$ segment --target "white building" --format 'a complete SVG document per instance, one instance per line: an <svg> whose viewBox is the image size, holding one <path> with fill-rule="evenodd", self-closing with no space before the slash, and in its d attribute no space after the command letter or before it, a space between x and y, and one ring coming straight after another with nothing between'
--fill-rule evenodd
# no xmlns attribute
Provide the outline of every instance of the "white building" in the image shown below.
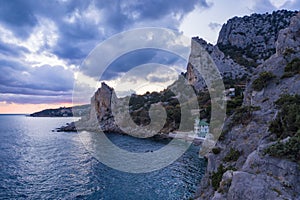
<svg viewBox="0 0 300 200"><path fill-rule="evenodd" d="M208 123L204 121L199 119L200 118L196 118L195 121L194 125L194 129L195 135L196 133L198 137L200 137L205 138L206 136L209 132L209 125Z"/></svg>

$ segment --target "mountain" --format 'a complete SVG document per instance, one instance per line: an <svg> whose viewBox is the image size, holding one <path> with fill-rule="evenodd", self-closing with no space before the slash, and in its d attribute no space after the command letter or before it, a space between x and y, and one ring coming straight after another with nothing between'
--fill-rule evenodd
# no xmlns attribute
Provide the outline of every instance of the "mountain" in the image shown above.
<svg viewBox="0 0 300 200"><path fill-rule="evenodd" d="M275 53L276 43L280 30L285 29L289 24L292 17L296 15L297 11L291 11L282 10L278 11L275 11L271 14L252 14L251 16L239 17L235 17L227 21L227 23L223 25L219 35L217 44L213 45L208 43L202 39L195 37L192 40L192 52L187 69L187 78L190 84L194 85L197 90L203 90L206 86L204 81L200 74L196 70L192 63L194 63L193 48L196 48L197 43L201 45L208 52L218 68L225 82L226 81L233 79L237 81L245 81L248 76L252 74L256 67Z"/></svg>
<svg viewBox="0 0 300 200"><path fill-rule="evenodd" d="M300 92L300 13L284 11L279 11L274 13L261 15L255 14L248 17L230 19L223 27L219 35L218 45L229 45L230 49L233 45L239 49L246 49L250 44L253 53L258 59L252 61L260 65L252 67L252 72L246 85L242 106L236 109L234 113L226 119L222 134L216 145L207 156L208 165L196 199L211 199L215 200L228 199L300 199L300 187L299 183L300 177ZM257 30L266 37L258 40ZM249 58L244 53L243 58ZM241 30L247 35L240 34ZM254 23L250 26L249 22Z"/></svg>

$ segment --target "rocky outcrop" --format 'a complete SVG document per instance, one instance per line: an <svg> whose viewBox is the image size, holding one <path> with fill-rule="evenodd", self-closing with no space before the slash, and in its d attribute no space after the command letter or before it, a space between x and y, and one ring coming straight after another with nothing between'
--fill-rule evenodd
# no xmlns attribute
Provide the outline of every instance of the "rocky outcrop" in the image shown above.
<svg viewBox="0 0 300 200"><path fill-rule="evenodd" d="M207 50L220 72L223 78L237 80L245 80L247 76L249 76L258 65L262 63L276 52L276 46L279 52L280 50L276 43L280 31L288 27L293 16L295 16L296 12L283 10L279 11L276 11L271 14L254 14L250 16L240 17L235 17L229 20L222 28L219 35L218 41L216 45L209 44L202 39L195 37L192 40L192 50L187 69L187 78L190 84L191 84L198 90L203 90L206 85L200 73L195 70L195 66L192 65L193 61L193 49L197 49L195 43L197 43ZM293 42L293 38L289 38L291 46ZM295 48L295 52L299 49Z"/></svg>
<svg viewBox="0 0 300 200"><path fill-rule="evenodd" d="M91 99L90 109L86 116L82 116L80 120L62 127L56 131L65 131L65 132L85 130L91 131L100 132L123 133L121 129L116 125L111 109L112 96L114 91L113 89L103 82L100 87L95 93Z"/></svg>
<svg viewBox="0 0 300 200"><path fill-rule="evenodd" d="M257 64L261 63L275 53L275 42L277 39L280 30L285 29L290 23L290 19L297 13L290 11L282 10L280 11L275 11L271 14L252 14L251 16L239 17L235 17L231 19L225 24L223 26L220 32L217 44L220 48L224 50L230 56L234 58L238 58L231 54L242 51L244 58ZM230 50L234 50L231 53Z"/></svg>
<svg viewBox="0 0 300 200"><path fill-rule="evenodd" d="M82 118L78 123L77 121L76 126L77 130L84 130L101 131L105 132L122 133L121 129L115 124L115 121L111 110L112 96L114 92L113 88L110 88L106 83L102 82L100 87L95 93L91 99L91 110L89 116L86 118Z"/></svg>
<svg viewBox="0 0 300 200"><path fill-rule="evenodd" d="M300 176L299 164L286 158L276 158L265 153L265 149L274 144L276 136L270 132L269 127L270 122L275 119L278 114L278 109L274 103L282 94L300 94L300 75L298 71L288 77L284 77L285 68L294 58L300 58L300 54L299 50L300 44L300 12L292 18L289 26L279 32L277 42L273 44L277 49L272 56L255 69L254 74L246 88L243 107L256 108L247 115L241 112L240 115L235 114L227 119L225 127L231 127L224 131L215 148L220 149L217 154L211 153L207 154L208 164L205 176L202 180L198 195L198 199L227 199L231 200L246 199L299 199L300 195L300 188L299 184ZM270 72L276 76L260 91L255 91L252 86L253 82L258 78L260 73L266 71ZM286 138L282 141L288 141L290 138Z"/></svg>
<svg viewBox="0 0 300 200"><path fill-rule="evenodd" d="M240 79L245 78L248 74L247 70L244 66L240 65L235 62L230 58L225 56L223 52L219 50L218 46L215 46L206 42L206 41L197 37L193 37L195 38L192 38L191 47L191 52L187 68L187 79L191 85L193 85L197 90L201 90L206 87L205 81L204 80L201 75L196 69L195 63L197 63L197 65L201 65L201 64L194 61L197 57L196 55L199 51L199 44L208 52L215 64L218 69L219 70L222 77L232 79ZM197 66L200 67L202 66Z"/></svg>

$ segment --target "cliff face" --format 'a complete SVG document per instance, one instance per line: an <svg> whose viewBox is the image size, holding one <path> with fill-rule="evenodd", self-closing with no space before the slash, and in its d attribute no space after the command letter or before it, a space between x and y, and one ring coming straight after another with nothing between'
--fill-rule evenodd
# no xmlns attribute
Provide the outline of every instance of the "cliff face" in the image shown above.
<svg viewBox="0 0 300 200"><path fill-rule="evenodd" d="M241 18L237 17L232 18L225 24L223 26L220 32L217 44L220 48L224 49L230 55L229 49L237 51L241 50L244 56L244 58L250 61L253 61L253 64L260 64L264 60L268 58L275 53L275 42L277 39L280 30L284 29L289 25L291 17L297 13L292 11L280 10L282 11L277 11L270 14L254 14L250 16L246 16Z"/></svg>
<svg viewBox="0 0 300 200"><path fill-rule="evenodd" d="M187 80L190 82L188 83L192 85L198 90L202 90L206 86L205 82L200 73L196 70L195 69L195 59L197 59L197 54L198 50L197 47L199 43L210 55L219 70L222 77L229 79L243 79L249 74L244 66L238 64L224 54L218 47L208 43L202 39L195 37L196 38L192 38L191 48L192 50L189 58L189 62L187 68Z"/></svg>
<svg viewBox="0 0 300 200"><path fill-rule="evenodd" d="M291 17L295 16L296 12L282 10L274 12L271 14L254 14L250 16L240 17L235 17L231 19L225 24L223 26L220 32L217 44L213 45L209 44L205 41L196 37L192 41L192 50L193 48L193 43L197 42L205 48L213 59L221 74L226 79L234 79L245 80L255 69L258 65L262 63L272 55L275 53L276 43L279 32L287 27L290 23ZM195 70L193 65L191 65L193 57L191 53L191 55L187 70L187 78L192 85L194 85L197 90L201 90L206 87L203 79L202 79L200 74Z"/></svg>
<svg viewBox="0 0 300 200"><path fill-rule="evenodd" d="M277 41L269 44L265 46L266 50L275 47L275 53L255 69L249 83L246 87L243 106L227 119L224 128L222 135L213 151L207 155L208 160L208 164L205 176L202 180L200 190L198 194L198 199L250 199L299 199L300 195L300 187L299 182L300 178L299 161L299 126L297 133L286 136L287 130L274 134L279 128L277 127L284 115L289 115L289 119L293 121L292 126L296 126L297 132L297 119L299 115L296 110L299 106L299 96L282 98L282 95L291 95L300 94L300 72L299 68L300 62L300 12L290 20L290 25L286 28L279 31ZM221 43L228 44L227 43L239 45L241 47L250 44L252 40L244 41L230 37L229 34L237 31L232 29L234 22L240 20L235 18L229 22L231 23L230 28L223 27L219 41ZM280 110L279 104L287 104L285 112ZM275 128L269 125L275 121ZM291 145L291 140L296 141ZM292 99L298 103L292 103ZM282 123L281 128L285 126ZM265 25L262 21L261 25Z"/></svg>
<svg viewBox="0 0 300 200"><path fill-rule="evenodd" d="M101 86L95 93L91 99L91 104L90 113L77 122L76 123L76 128L73 123L70 126L64 127L63 132L64 130L65 129L75 131L75 129L78 130L84 130L109 132L118 133L122 133L122 132L119 127L115 124L115 121L112 114L111 107L112 97L114 90L104 83L102 83Z"/></svg>

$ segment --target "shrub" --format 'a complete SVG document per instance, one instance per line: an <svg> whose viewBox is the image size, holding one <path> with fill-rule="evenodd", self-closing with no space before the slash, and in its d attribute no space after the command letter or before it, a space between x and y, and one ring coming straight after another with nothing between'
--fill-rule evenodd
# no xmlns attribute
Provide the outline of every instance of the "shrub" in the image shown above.
<svg viewBox="0 0 300 200"><path fill-rule="evenodd" d="M234 110L240 107L241 105L242 107L243 100L243 96L239 96L234 98L233 99L228 101L227 104L226 114L229 115L233 114Z"/></svg>
<svg viewBox="0 0 300 200"><path fill-rule="evenodd" d="M300 95L282 95L275 103L281 111L277 115L277 116L270 124L269 128L270 132L275 133L278 139L283 139L289 136L290 137L288 141L282 142L280 141L270 146L263 151L272 156L290 159L292 161L300 163Z"/></svg>
<svg viewBox="0 0 300 200"><path fill-rule="evenodd" d="M296 94L296 95L283 94L285 95L281 95L281 96L278 100L274 102L279 108L281 108L285 105L295 104L299 104L300 106L300 95Z"/></svg>
<svg viewBox="0 0 300 200"><path fill-rule="evenodd" d="M250 120L252 116L254 110L255 111L260 110L260 107L246 106L244 106L237 109L236 110L232 117L232 126L240 124L244 124L243 125L247 124Z"/></svg>
<svg viewBox="0 0 300 200"><path fill-rule="evenodd" d="M223 175L226 171L231 170L236 171L237 169L231 166L230 166L226 168L221 164L218 168L217 171L212 173L211 179L212 183L211 181L213 187L216 192L220 186L220 183L222 180Z"/></svg>
<svg viewBox="0 0 300 200"><path fill-rule="evenodd" d="M220 185L221 180L222 182L222 178L223 174L227 171L226 170L222 164L218 167L217 172L213 172L212 177L211 175L212 185L215 191L218 190L218 189Z"/></svg>
<svg viewBox="0 0 300 200"><path fill-rule="evenodd" d="M259 107L248 106L244 106L236 109L232 116L232 117L228 123L224 125L226 125L222 131L221 136L220 134L219 140L221 141L225 139L225 136L232 128L233 127L240 124L247 125L250 121L252 118L253 111L256 111L262 109Z"/></svg>
<svg viewBox="0 0 300 200"><path fill-rule="evenodd" d="M259 91L263 89L265 87L266 87L270 80L271 80L276 77L272 72L263 72L261 73L260 73L258 78L254 80L252 84L252 88L257 91Z"/></svg>
<svg viewBox="0 0 300 200"><path fill-rule="evenodd" d="M300 74L300 59L298 58L296 58L294 59L286 65L285 69L283 70L285 71L282 77L280 78L282 79L291 77L295 75L296 74Z"/></svg>
<svg viewBox="0 0 300 200"><path fill-rule="evenodd" d="M285 72L281 77L281 79L289 78L294 76L294 73L290 72Z"/></svg>
<svg viewBox="0 0 300 200"><path fill-rule="evenodd" d="M219 154L221 151L220 147L216 147L212 149L212 152L215 154Z"/></svg>
<svg viewBox="0 0 300 200"><path fill-rule="evenodd" d="M294 59L286 65L285 70L285 72L292 72L298 74L296 73L300 73L300 59L298 58L296 58Z"/></svg>
<svg viewBox="0 0 300 200"><path fill-rule="evenodd" d="M240 156L242 153L239 151L232 148L231 148L229 152L223 160L226 162L237 161Z"/></svg>
<svg viewBox="0 0 300 200"><path fill-rule="evenodd" d="M288 136L293 136L300 128L300 96L298 95L293 96L289 95L284 95L274 103L279 107L280 111L277 115L277 116L270 124L269 128L270 132L275 133L278 138L282 139L287 137Z"/></svg>
<svg viewBox="0 0 300 200"><path fill-rule="evenodd" d="M291 48L287 48L287 50L286 48L283 54L285 56L291 56L289 55L294 54L297 52L295 50Z"/></svg>
<svg viewBox="0 0 300 200"><path fill-rule="evenodd" d="M300 163L300 131L298 131L296 135L292 137L286 142L277 142L277 143L272 145L264 150L264 153L266 153L272 156L277 157L286 158L292 160L290 161L298 162L299 165Z"/></svg>

